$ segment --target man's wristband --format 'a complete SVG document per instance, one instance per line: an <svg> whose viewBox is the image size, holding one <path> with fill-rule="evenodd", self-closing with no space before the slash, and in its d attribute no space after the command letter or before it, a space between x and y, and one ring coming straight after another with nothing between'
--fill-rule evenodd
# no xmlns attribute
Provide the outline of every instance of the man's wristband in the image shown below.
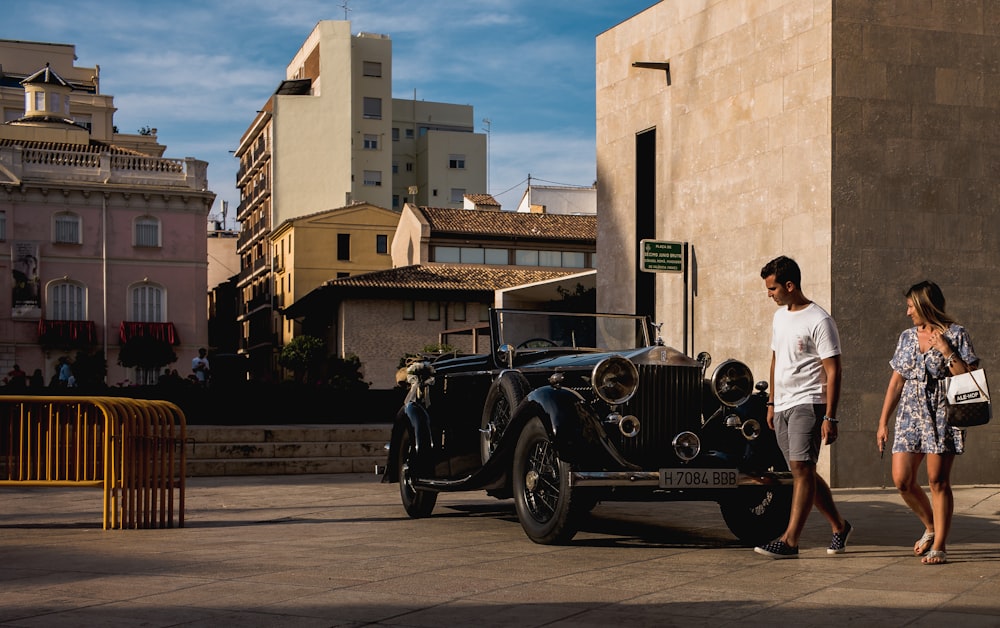
<svg viewBox="0 0 1000 628"><path fill-rule="evenodd" d="M837 423L840 421L839 420L833 417L829 416L825 416L824 415L823 420L828 421L832 423Z"/></svg>
<svg viewBox="0 0 1000 628"><path fill-rule="evenodd" d="M764 405L771 407L772 407L776 404L773 402L769 401Z"/></svg>

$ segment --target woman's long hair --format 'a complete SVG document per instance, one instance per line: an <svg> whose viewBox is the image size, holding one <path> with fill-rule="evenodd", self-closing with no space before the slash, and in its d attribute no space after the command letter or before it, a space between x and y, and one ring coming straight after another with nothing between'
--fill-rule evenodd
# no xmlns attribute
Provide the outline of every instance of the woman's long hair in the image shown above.
<svg viewBox="0 0 1000 628"><path fill-rule="evenodd" d="M910 299L917 314L929 325L941 331L946 331L955 321L945 311L946 300L939 286L932 281L924 281L910 287L905 296Z"/></svg>

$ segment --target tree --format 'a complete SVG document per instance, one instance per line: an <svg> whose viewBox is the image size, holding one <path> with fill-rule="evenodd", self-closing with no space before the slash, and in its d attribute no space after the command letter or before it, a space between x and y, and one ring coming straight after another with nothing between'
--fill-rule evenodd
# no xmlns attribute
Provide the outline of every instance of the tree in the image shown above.
<svg viewBox="0 0 1000 628"><path fill-rule="evenodd" d="M596 288L584 288L583 284L577 283L574 290L567 289L561 286L557 286L557 291L561 297L561 300L554 300L549 302L549 306L553 311L585 313L590 312L596 312Z"/></svg>
<svg viewBox="0 0 1000 628"><path fill-rule="evenodd" d="M92 389L104 386L104 382L107 371L107 363L103 351L99 351L92 353L81 351L76 354L76 358L72 365L72 370L78 386Z"/></svg>
<svg viewBox="0 0 1000 628"><path fill-rule="evenodd" d="M177 357L171 346L167 341L147 336L132 336L124 343L119 351L118 364L127 367L139 367L149 369L158 369L176 361Z"/></svg>
<svg viewBox="0 0 1000 628"><path fill-rule="evenodd" d="M277 362L283 367L293 371L295 380L300 382L305 381L308 374L316 371L322 360L325 347L323 341L317 337L305 335L295 337L281 349Z"/></svg>
<svg viewBox="0 0 1000 628"><path fill-rule="evenodd" d="M359 357L355 355L349 355L344 358L330 356L327 362L327 371L329 386L335 391L349 393L354 393L367 390L372 383L364 381L361 369L362 365Z"/></svg>

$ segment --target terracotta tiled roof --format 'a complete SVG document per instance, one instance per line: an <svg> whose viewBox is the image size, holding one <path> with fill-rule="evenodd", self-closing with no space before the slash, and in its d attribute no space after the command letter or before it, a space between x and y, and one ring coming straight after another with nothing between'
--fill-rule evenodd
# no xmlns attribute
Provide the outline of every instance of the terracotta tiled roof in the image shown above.
<svg viewBox="0 0 1000 628"><path fill-rule="evenodd" d="M9 146L19 146L25 148L68 152L105 153L124 155L149 156L138 151L98 141L92 140L87 144L80 144L64 142L29 141L6 138L0 138L0 147Z"/></svg>
<svg viewBox="0 0 1000 628"><path fill-rule="evenodd" d="M413 265L325 281L325 286L336 287L395 289L429 289L489 291L554 279L581 272L587 269L560 270L517 267L495 267L479 265L439 264Z"/></svg>
<svg viewBox="0 0 1000 628"><path fill-rule="evenodd" d="M547 239L551 238L580 241L596 241L597 220L595 215L535 214L531 213L462 209L420 207L416 209L424 215L431 228L432 234L465 234Z"/></svg>
<svg viewBox="0 0 1000 628"><path fill-rule="evenodd" d="M450 294L455 298L488 298L493 291L576 275L589 269L544 269L521 267L448 264L428 264L407 266L329 280L283 310L285 317L297 318L324 311L329 311L333 303L342 299L354 297L383 299L402 298L446 298Z"/></svg>
<svg viewBox="0 0 1000 628"><path fill-rule="evenodd" d="M366 206L373 208L380 209L384 211L394 211L399 214L398 210L389 210L365 201L354 201L350 204L345 206L335 208L320 210L307 214L286 219L282 221L281 225L289 224L293 223L300 224L316 217L341 212L350 209Z"/></svg>
<svg viewBox="0 0 1000 628"><path fill-rule="evenodd" d="M466 194L465 197L466 198L477 206L490 206L501 207L501 205L491 194Z"/></svg>

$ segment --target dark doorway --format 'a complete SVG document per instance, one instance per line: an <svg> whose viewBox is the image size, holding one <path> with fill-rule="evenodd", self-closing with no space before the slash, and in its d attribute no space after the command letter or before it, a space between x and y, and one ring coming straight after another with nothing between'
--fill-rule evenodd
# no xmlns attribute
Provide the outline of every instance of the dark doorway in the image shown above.
<svg viewBox="0 0 1000 628"><path fill-rule="evenodd" d="M634 244L636 259L635 272L635 314L655 317L655 273L640 271L641 259L639 252L639 242L644 239L656 239L656 132L655 128L637 134L636 139L635 168L635 198L636 230Z"/></svg>

